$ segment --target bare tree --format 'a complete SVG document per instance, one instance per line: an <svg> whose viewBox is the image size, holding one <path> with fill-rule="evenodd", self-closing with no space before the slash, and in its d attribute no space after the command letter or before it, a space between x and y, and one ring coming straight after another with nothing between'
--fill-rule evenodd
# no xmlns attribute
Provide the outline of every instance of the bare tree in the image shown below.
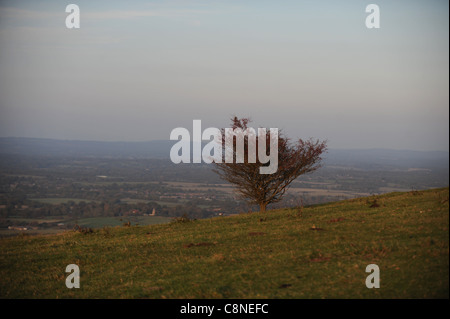
<svg viewBox="0 0 450 319"><path fill-rule="evenodd" d="M233 136L233 145L232 149L226 149L225 134L221 134L222 144L222 162L215 161L216 169L213 170L222 178L235 186L237 192L243 199L247 199L250 203L259 205L261 213L265 211L268 204L279 202L292 182L301 175L315 171L320 167L321 156L326 150L326 142L314 141L311 139L304 142L301 138L294 144L290 143L289 139L285 137L279 131L278 138L278 170L272 174L260 174L260 166L269 166L270 163L261 164L258 154L255 162L249 160L249 135L240 136L244 142L245 150L243 163L236 163L236 161L229 163L225 162L225 154L231 151L236 159L236 142L239 136ZM241 119L234 117L231 124L233 130L237 128L246 131L250 120L246 118ZM262 137L256 136L256 149L261 145L266 146L266 155L269 150L271 136L267 130L265 144L258 140ZM224 128L221 133L225 133Z"/></svg>

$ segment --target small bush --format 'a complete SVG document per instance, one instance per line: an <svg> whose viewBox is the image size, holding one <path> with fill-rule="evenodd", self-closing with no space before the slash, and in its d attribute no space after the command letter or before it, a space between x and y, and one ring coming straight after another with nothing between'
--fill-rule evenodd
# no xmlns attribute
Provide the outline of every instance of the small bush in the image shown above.
<svg viewBox="0 0 450 319"><path fill-rule="evenodd" d="M77 224L73 227L73 231L78 232L85 234L89 234L94 232L92 228L88 227L84 227L80 226Z"/></svg>
<svg viewBox="0 0 450 319"><path fill-rule="evenodd" d="M376 198L371 204L369 207L371 208L375 208L380 207L380 206L377 201Z"/></svg>
<svg viewBox="0 0 450 319"><path fill-rule="evenodd" d="M422 191L412 190L411 192L410 190L410 195L411 193L414 197L415 196L423 195L423 192Z"/></svg>
<svg viewBox="0 0 450 319"><path fill-rule="evenodd" d="M181 217L174 218L171 222L174 223L184 223L193 221L196 219L190 219L185 212Z"/></svg>

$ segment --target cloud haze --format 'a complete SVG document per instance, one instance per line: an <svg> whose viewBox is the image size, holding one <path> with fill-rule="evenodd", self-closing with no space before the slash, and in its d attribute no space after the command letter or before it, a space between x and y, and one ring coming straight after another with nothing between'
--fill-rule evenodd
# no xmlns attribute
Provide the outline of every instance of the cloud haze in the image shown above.
<svg viewBox="0 0 450 319"><path fill-rule="evenodd" d="M384 148L426 150L448 150L449 117L448 72L448 2L438 1L377 1L381 12L381 28L376 30L365 28L365 5L359 1L147 1L116 2L112 1L74 1L81 9L81 28L69 30L65 26L65 5L57 1L1 1L0 6L0 136L38 137L87 140L132 141L167 139L174 127L192 128L192 120L200 119L205 127L227 127L231 115L250 116L254 121L253 126L280 127L291 137L314 137L328 139L330 148Z"/></svg>

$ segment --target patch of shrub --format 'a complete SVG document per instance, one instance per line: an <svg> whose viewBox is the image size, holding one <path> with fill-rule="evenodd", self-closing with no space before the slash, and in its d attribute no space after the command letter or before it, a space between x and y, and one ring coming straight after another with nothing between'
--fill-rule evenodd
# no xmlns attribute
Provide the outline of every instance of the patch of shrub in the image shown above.
<svg viewBox="0 0 450 319"><path fill-rule="evenodd" d="M380 207L380 206L377 201L376 198L371 204L369 207L372 208Z"/></svg>
<svg viewBox="0 0 450 319"><path fill-rule="evenodd" d="M73 227L73 231L78 232L85 234L89 234L94 232L92 228L88 227L84 227L80 226L77 224Z"/></svg>
<svg viewBox="0 0 450 319"><path fill-rule="evenodd" d="M189 218L187 214L185 213L180 217L175 218L170 222L173 223L182 223L191 222L195 220L196 219L193 219Z"/></svg>

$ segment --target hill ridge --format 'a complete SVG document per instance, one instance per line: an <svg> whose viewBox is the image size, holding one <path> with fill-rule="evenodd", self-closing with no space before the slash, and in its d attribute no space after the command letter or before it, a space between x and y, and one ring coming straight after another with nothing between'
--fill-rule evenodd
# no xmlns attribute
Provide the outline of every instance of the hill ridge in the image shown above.
<svg viewBox="0 0 450 319"><path fill-rule="evenodd" d="M0 294L2 298L262 298L448 298L449 243L448 238L448 206L449 188L378 195L301 208L272 210L266 212L191 221L183 220L163 225L105 228L87 234L70 232L51 236L5 238L0 240ZM73 263L79 265L81 273L81 289L67 289L65 285L65 266ZM365 266L375 263L380 267L381 289L368 289L365 285Z"/></svg>

